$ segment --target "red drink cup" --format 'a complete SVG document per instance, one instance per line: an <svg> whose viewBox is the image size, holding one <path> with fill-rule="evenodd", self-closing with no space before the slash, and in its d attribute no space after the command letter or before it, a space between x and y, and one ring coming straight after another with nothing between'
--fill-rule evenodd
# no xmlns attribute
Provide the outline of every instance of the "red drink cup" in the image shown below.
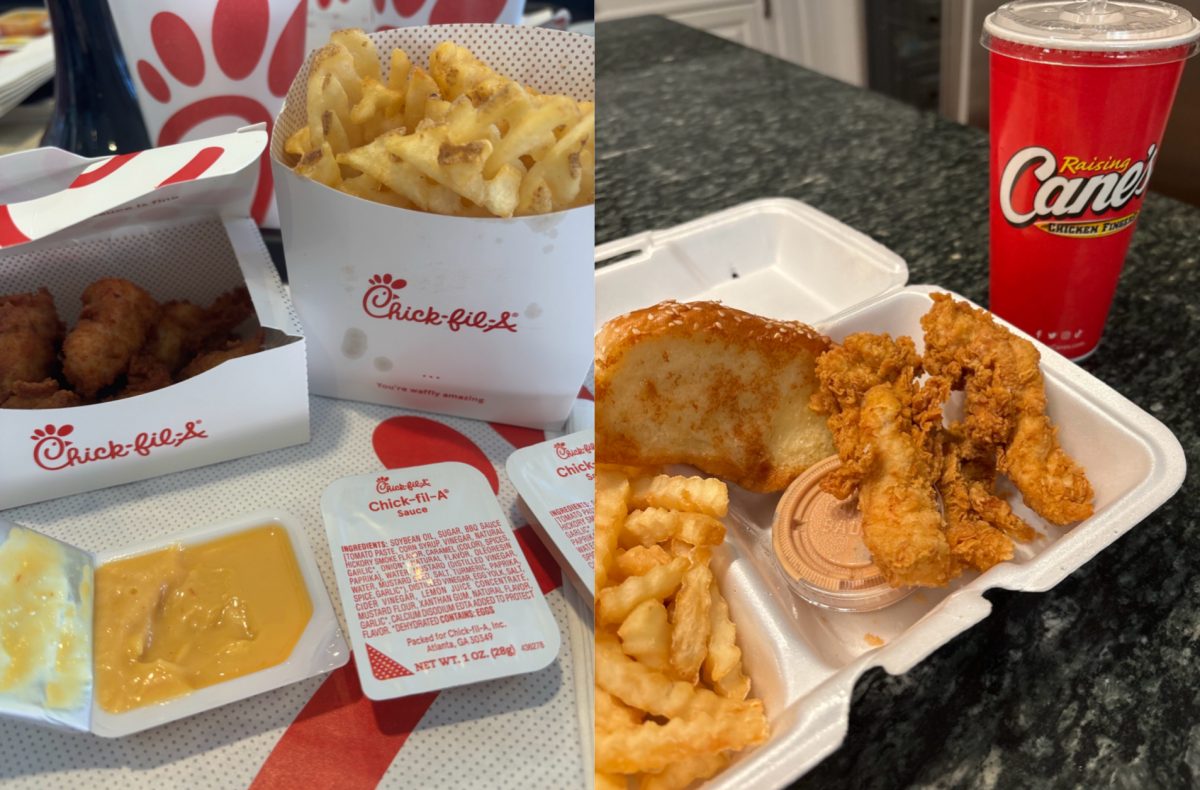
<svg viewBox="0 0 1200 790"><path fill-rule="evenodd" d="M1072 2L1068 0L1019 0L1008 3L984 20L983 45L990 50L991 193L990 198L990 310L1074 360L1089 354L1098 345L1186 58L1196 53L1200 23L1182 8L1150 0L1111 0L1107 2Z"/></svg>

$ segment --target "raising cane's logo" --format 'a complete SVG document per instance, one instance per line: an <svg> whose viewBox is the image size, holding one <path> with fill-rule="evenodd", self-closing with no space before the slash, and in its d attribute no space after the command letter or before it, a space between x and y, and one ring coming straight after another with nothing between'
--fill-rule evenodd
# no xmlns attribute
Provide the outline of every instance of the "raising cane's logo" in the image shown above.
<svg viewBox="0 0 1200 790"><path fill-rule="evenodd" d="M1150 144L1145 159L1134 162L1130 158L1098 157L1087 159L1065 155L1060 162L1053 152L1044 147L1030 146L1017 151L1007 163L1001 176L999 197L1004 218L1014 227L1021 228L1031 225L1054 235L1093 238L1110 235L1131 227L1137 216L1137 211L1112 218L1076 220L1088 213L1099 215L1119 211L1146 190L1157 152L1157 144ZM1017 199L1019 189L1022 195L1033 193L1032 201ZM1034 189L1022 188L1031 178Z"/></svg>
<svg viewBox="0 0 1200 790"><path fill-rule="evenodd" d="M363 311L372 318L402 321L446 328L454 333L464 329L471 329L486 333L501 329L515 334L518 330L515 320L520 313L507 311L495 315L483 310L470 310L466 308L440 309L433 306L418 307L404 301L399 292L408 285L406 280L387 274L371 276L362 301Z"/></svg>
<svg viewBox="0 0 1200 790"><path fill-rule="evenodd" d="M74 426L68 424L57 426L50 424L35 430L30 438L34 442L33 459L36 465L44 470L55 471L84 465L95 462L119 459L134 455L144 457L161 448L178 447L188 441L207 438L207 433L199 428L201 420L189 421L180 429L165 428L151 432L140 432L129 441L125 442L110 440L103 444L90 447L80 447L66 437L74 433Z"/></svg>
<svg viewBox="0 0 1200 790"><path fill-rule="evenodd" d="M561 441L554 444L555 454L561 459L566 459L586 454L590 454L594 452L594 443L587 443L581 446L574 448L567 447L566 443Z"/></svg>

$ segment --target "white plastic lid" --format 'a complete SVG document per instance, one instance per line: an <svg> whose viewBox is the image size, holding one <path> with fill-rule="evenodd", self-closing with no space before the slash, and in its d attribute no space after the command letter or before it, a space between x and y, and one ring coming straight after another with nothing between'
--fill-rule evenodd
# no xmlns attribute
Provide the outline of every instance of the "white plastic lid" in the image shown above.
<svg viewBox="0 0 1200 790"><path fill-rule="evenodd" d="M1189 55L1195 52L1195 43L1200 36L1200 23L1184 8L1156 0L1013 0L985 18L982 44L991 50L991 37L1021 44L1052 49L1123 52L1167 48L1192 44Z"/></svg>

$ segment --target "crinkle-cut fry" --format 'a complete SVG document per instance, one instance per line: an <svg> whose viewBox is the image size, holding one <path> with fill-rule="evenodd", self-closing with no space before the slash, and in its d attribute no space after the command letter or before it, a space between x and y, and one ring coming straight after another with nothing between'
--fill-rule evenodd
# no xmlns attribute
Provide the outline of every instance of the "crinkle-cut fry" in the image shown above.
<svg viewBox="0 0 1200 790"><path fill-rule="evenodd" d="M600 688L595 688L595 726L597 730L608 730L641 723L645 717L645 713L627 705L619 699Z"/></svg>
<svg viewBox="0 0 1200 790"><path fill-rule="evenodd" d="M695 552L692 558L692 565L684 576L671 608L671 641L670 662L677 676L692 683L697 683L701 666L705 657L711 629L710 611L713 576L708 564L708 550L700 549Z"/></svg>
<svg viewBox="0 0 1200 790"><path fill-rule="evenodd" d="M599 734L596 747L596 767L598 771L614 773L660 772L672 764L697 755L732 749L738 750L765 740L768 735L767 723L761 711L749 708L726 716L716 717L706 714L698 714L693 717L672 719L665 724L647 721L639 725Z"/></svg>
<svg viewBox="0 0 1200 790"><path fill-rule="evenodd" d="M730 617L728 604L719 589L718 585L714 583L710 588L711 605L709 613L710 619L710 628L708 648L703 667L705 680L711 684L719 682L737 667L741 661L741 652L736 643L736 627Z"/></svg>
<svg viewBox="0 0 1200 790"><path fill-rule="evenodd" d="M724 752L704 754L684 759L670 765L657 774L642 774L639 790L683 790L697 780L710 778L723 769L729 764L729 756Z"/></svg>
<svg viewBox="0 0 1200 790"><path fill-rule="evenodd" d="M319 149L311 151L302 156L295 169L298 174L330 187L338 188L342 183L342 174L331 146L328 142L323 142Z"/></svg>
<svg viewBox="0 0 1200 790"><path fill-rule="evenodd" d="M284 147L285 152L297 157L302 157L312 149L311 136L309 127L305 125L296 130L293 134L288 137Z"/></svg>
<svg viewBox="0 0 1200 790"><path fill-rule="evenodd" d="M629 481L624 475L600 468L596 474L594 489L595 590L600 591L609 583L608 575L614 564L619 532L627 513L626 501L629 493Z"/></svg>
<svg viewBox="0 0 1200 790"><path fill-rule="evenodd" d="M627 550L621 551L617 554L615 563L616 569L622 577L639 576L643 575L653 568L670 562L673 556L659 545L644 546L638 545Z"/></svg>
<svg viewBox="0 0 1200 790"><path fill-rule="evenodd" d="M498 74L464 47L458 45L451 41L445 41L438 45L429 56L430 70L440 89L446 97L453 100L465 94L475 105L485 101L497 90L510 81Z"/></svg>
<svg viewBox="0 0 1200 790"><path fill-rule="evenodd" d="M626 654L648 668L664 673L670 671L671 628L667 609L660 600L646 600L634 609L622 623L617 632L620 638L621 650Z"/></svg>
<svg viewBox="0 0 1200 790"><path fill-rule="evenodd" d="M462 199L452 191L425 178L421 172L411 165L398 159L386 149L386 140L400 133L394 131L383 134L373 142L338 155L337 162L371 176L399 195L410 201L420 210L444 214L455 214L461 209Z"/></svg>
<svg viewBox="0 0 1200 790"><path fill-rule="evenodd" d="M675 538L695 546L715 546L724 541L725 528L722 522L705 514L683 512L661 508L646 508L631 512L625 521L621 535L621 543L628 548L638 545L647 546Z"/></svg>
<svg viewBox="0 0 1200 790"><path fill-rule="evenodd" d="M656 507L700 513L722 519L728 512L728 489L724 482L715 478L673 476L661 474L651 478L639 478L632 481L629 506L634 509Z"/></svg>
<svg viewBox="0 0 1200 790"><path fill-rule="evenodd" d="M352 56L355 70L361 78L379 80L381 75L381 66L378 52L374 44L362 29L350 28L336 31L330 34L330 42L343 45Z"/></svg>
<svg viewBox="0 0 1200 790"><path fill-rule="evenodd" d="M598 621L603 624L621 623L643 601L652 599L663 600L674 594L691 564L686 557L677 557L667 564L654 568L645 575L627 578L618 585L600 590L597 607Z"/></svg>
<svg viewBox="0 0 1200 790"><path fill-rule="evenodd" d="M742 701L747 699L750 691L751 683L749 677L744 674L740 661L732 671L719 681L713 684L714 691L722 697L732 700Z"/></svg>
<svg viewBox="0 0 1200 790"><path fill-rule="evenodd" d="M628 790L628 780L626 776L618 774L617 775L595 772L594 790Z"/></svg>
<svg viewBox="0 0 1200 790"><path fill-rule="evenodd" d="M712 691L657 671L626 655L618 639L609 632L603 630L596 635L596 687L602 689L629 706L656 716L674 718L707 714L715 717L730 716L750 710L762 714L762 703L758 700L734 700L723 698Z"/></svg>

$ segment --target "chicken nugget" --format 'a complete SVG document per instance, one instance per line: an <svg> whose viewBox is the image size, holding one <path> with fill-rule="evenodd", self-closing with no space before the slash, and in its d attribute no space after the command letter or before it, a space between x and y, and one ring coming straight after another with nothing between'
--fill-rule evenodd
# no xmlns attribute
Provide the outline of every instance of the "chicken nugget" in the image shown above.
<svg viewBox="0 0 1200 790"><path fill-rule="evenodd" d="M145 290L126 280L106 277L93 283L82 294L83 309L79 321L63 341L63 374L75 390L84 397L93 397L100 390L113 384L127 372L133 355L143 346L159 315L159 305Z"/></svg>
<svg viewBox="0 0 1200 790"><path fill-rule="evenodd" d="M209 307L204 308L187 301L172 301L163 305L161 316L148 338L144 351L150 353L172 373L178 371L187 360L199 352L212 338L227 334L253 314L253 306L246 288L242 286L224 293L217 297Z"/></svg>
<svg viewBox="0 0 1200 790"><path fill-rule="evenodd" d="M74 392L61 388L60 383L51 377L37 382L15 382L12 388L12 393L0 406L7 409L53 409L73 407L83 404L83 400Z"/></svg>
<svg viewBox="0 0 1200 790"><path fill-rule="evenodd" d="M10 395L16 382L38 382L52 375L56 361L57 345L62 337L64 327L57 315L52 295L44 287L33 293L0 296L0 402Z"/></svg>
<svg viewBox="0 0 1200 790"><path fill-rule="evenodd" d="M180 379L186 379L196 376L209 370L226 361L255 353L263 349L264 333L260 329L255 335L246 339L234 339L229 341L221 348L201 353L185 366L180 373Z"/></svg>

